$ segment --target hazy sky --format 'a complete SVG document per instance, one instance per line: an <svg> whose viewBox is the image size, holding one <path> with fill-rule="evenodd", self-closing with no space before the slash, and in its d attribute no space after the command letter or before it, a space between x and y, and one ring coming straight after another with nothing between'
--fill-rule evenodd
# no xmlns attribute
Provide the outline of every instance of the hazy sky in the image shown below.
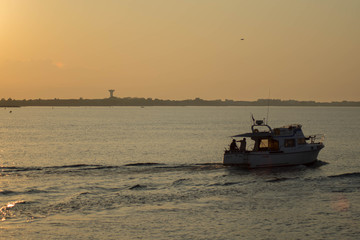
<svg viewBox="0 0 360 240"><path fill-rule="evenodd" d="M360 0L0 0L0 98L26 99L31 98L104 98L108 96L107 89L116 89L114 95L118 97L148 97L164 99L192 99L198 97L205 99L255 100L268 97L270 91L270 98L325 101L360 100Z"/></svg>

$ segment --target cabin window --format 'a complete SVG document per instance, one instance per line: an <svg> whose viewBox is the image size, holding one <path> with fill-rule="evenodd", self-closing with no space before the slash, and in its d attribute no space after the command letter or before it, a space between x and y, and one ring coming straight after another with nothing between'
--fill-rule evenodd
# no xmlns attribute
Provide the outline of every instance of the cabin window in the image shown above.
<svg viewBox="0 0 360 240"><path fill-rule="evenodd" d="M260 149L267 149L269 144L269 143L268 139L262 139L260 143Z"/></svg>
<svg viewBox="0 0 360 240"><path fill-rule="evenodd" d="M274 134L276 135L280 135L280 130L281 129L277 128L275 129L274 130Z"/></svg>
<svg viewBox="0 0 360 240"><path fill-rule="evenodd" d="M257 139L255 140L254 151L266 151L268 148L268 139Z"/></svg>
<svg viewBox="0 0 360 240"><path fill-rule="evenodd" d="M258 139L255 141L254 150L255 151L278 151L279 149L279 142L276 140L269 138L271 139Z"/></svg>
<svg viewBox="0 0 360 240"><path fill-rule="evenodd" d="M279 143L278 141L273 139L269 139L269 147L270 151L278 151L279 149Z"/></svg>
<svg viewBox="0 0 360 240"><path fill-rule="evenodd" d="M302 145L306 144L306 142L305 138L299 138L298 137L297 142L298 145Z"/></svg>
<svg viewBox="0 0 360 240"><path fill-rule="evenodd" d="M295 147L295 139L285 139L284 146L287 147Z"/></svg>

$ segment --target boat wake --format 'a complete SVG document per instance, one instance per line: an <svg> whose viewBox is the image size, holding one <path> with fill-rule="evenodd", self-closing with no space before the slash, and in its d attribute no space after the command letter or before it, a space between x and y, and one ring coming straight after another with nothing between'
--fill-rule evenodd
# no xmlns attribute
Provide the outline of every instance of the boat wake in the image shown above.
<svg viewBox="0 0 360 240"><path fill-rule="evenodd" d="M354 172L352 173L347 173L336 175L332 175L328 177L332 178L359 178L360 176L360 172Z"/></svg>
<svg viewBox="0 0 360 240"><path fill-rule="evenodd" d="M62 173L65 174L69 173L74 174L94 174L94 172L109 171L118 172L123 174L126 173L134 173L139 172L143 173L150 172L184 171L195 171L207 170L220 169L227 168L220 163L189 164L168 164L148 162L143 162L139 163L134 163L122 165L108 165L86 164L81 164L67 165L57 166L35 167L24 167L20 166L16 167L11 166L9 167L0 167L0 176L13 175L49 174L58 174Z"/></svg>

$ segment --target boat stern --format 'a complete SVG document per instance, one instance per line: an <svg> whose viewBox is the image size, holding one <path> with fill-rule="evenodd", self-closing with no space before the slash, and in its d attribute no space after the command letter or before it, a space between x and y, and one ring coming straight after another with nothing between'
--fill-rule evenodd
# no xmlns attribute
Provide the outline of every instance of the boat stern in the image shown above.
<svg viewBox="0 0 360 240"><path fill-rule="evenodd" d="M225 151L223 161L223 165L234 166L236 165L237 166L249 167L249 162L248 162L246 153L238 152Z"/></svg>

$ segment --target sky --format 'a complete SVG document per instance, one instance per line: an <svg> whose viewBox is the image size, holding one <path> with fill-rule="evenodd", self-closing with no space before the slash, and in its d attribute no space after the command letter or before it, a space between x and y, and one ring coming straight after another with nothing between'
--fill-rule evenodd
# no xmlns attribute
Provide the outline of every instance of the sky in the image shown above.
<svg viewBox="0 0 360 240"><path fill-rule="evenodd" d="M0 0L0 98L29 99L105 98L109 96L108 89L115 89L114 97L140 97L178 100L200 98L208 100L227 99L252 101L261 98L325 101L360 101L360 0L355 0Z"/></svg>

